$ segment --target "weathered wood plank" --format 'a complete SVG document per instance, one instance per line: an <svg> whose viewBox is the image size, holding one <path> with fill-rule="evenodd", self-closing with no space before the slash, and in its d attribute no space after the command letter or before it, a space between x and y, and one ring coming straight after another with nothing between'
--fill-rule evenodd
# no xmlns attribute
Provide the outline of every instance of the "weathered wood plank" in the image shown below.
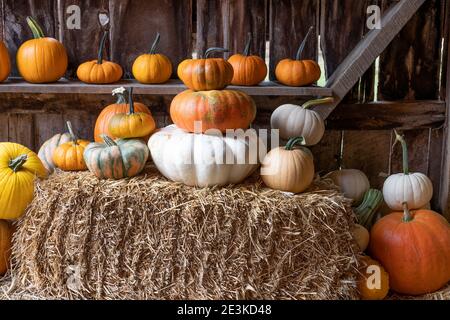
<svg viewBox="0 0 450 320"><path fill-rule="evenodd" d="M430 135L429 161L428 168L428 174L433 184L433 191L432 208L440 212L441 210L439 201L440 191L441 175L442 157L445 146L443 145L444 139L444 128L439 128L435 129L430 129L429 133Z"/></svg>
<svg viewBox="0 0 450 320"><path fill-rule="evenodd" d="M191 0L114 0L110 0L109 8L111 31L110 35L111 41L111 59L121 65L124 69L124 78L132 78L131 70L132 64L138 55L148 52L155 37L158 31L161 35L161 40L159 46L158 52L163 53L169 57L173 65L174 75L176 75L177 65L184 59L191 56L191 36L192 24L190 19L192 6Z"/></svg>
<svg viewBox="0 0 450 320"><path fill-rule="evenodd" d="M318 174L323 175L331 171L338 169L338 160L341 155L341 149L342 131L336 130L327 130L325 133L323 138L320 143L310 148L314 156L315 169Z"/></svg>
<svg viewBox="0 0 450 320"><path fill-rule="evenodd" d="M32 16L39 22L47 36L53 37L57 36L55 19L56 1L48 0L3 0L4 16L4 35L6 44L11 54L12 68L11 76L18 76L19 74L17 70L15 54L22 43L32 38L32 32L28 27L26 21L26 16Z"/></svg>
<svg viewBox="0 0 450 320"><path fill-rule="evenodd" d="M5 142L9 140L9 117L7 113L0 113L0 142Z"/></svg>
<svg viewBox="0 0 450 320"><path fill-rule="evenodd" d="M36 150L39 150L43 143L54 135L59 133L66 132L63 119L62 113L50 113L44 112L46 113L38 113L34 115L34 130L35 142Z"/></svg>
<svg viewBox="0 0 450 320"><path fill-rule="evenodd" d="M9 120L8 141L15 142L23 145L35 151L34 123L32 114L23 113L21 114L9 114Z"/></svg>
<svg viewBox="0 0 450 320"><path fill-rule="evenodd" d="M404 136L407 144L408 144L409 166L410 172L420 172L426 174L428 173L429 155L429 151L430 147L429 142L429 129L417 129L413 130L401 131ZM397 143L392 149L391 162L391 172L394 173L402 172L402 150L401 145ZM392 137L392 141L394 141L396 137Z"/></svg>
<svg viewBox="0 0 450 320"><path fill-rule="evenodd" d="M274 71L277 64L282 59L294 57L301 42L304 38L311 26L314 26L313 31L305 48L303 58L317 60L318 56L318 38L319 12L320 8L319 4L319 0L305 0L301 1L293 0L279 0L270 2L270 57L269 74L271 81L276 79Z"/></svg>

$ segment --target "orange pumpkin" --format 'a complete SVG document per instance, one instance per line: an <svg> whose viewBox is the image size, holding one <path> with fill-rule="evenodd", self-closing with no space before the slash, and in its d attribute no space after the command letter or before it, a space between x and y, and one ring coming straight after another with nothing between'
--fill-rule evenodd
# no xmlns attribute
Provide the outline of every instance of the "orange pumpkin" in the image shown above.
<svg viewBox="0 0 450 320"><path fill-rule="evenodd" d="M134 105L133 96L133 88L129 88L129 113L118 113L112 117L109 123L109 130L112 135L119 138L140 138L145 137L151 134L156 128L156 124L153 118L150 114L143 112L135 112Z"/></svg>
<svg viewBox="0 0 450 320"><path fill-rule="evenodd" d="M132 67L132 71L133 75L140 83L149 84L154 84L163 83L169 80L172 74L172 64L169 58L162 54L156 54L156 49L158 44L160 40L160 35L158 32L150 51L149 54L144 54L139 56L134 62Z"/></svg>
<svg viewBox="0 0 450 320"><path fill-rule="evenodd" d="M12 229L12 228L7 221L1 220L0 221L0 276L4 275L8 269L9 264L9 260L11 252Z"/></svg>
<svg viewBox="0 0 450 320"><path fill-rule="evenodd" d="M252 39L250 32L243 54L236 54L231 56L228 61L233 67L234 73L231 84L235 85L248 86L253 86L258 84L264 80L267 74L267 67L264 60L260 57L255 55L250 55L250 47Z"/></svg>
<svg viewBox="0 0 450 320"><path fill-rule="evenodd" d="M93 60L85 62L80 65L77 70L77 76L82 82L96 84L105 84L117 82L121 79L123 72L122 68L119 64L109 61L103 59L103 53L106 40L109 31L105 31L100 43L98 52L98 56L97 60Z"/></svg>
<svg viewBox="0 0 450 320"><path fill-rule="evenodd" d="M117 114L122 113L127 113L129 110L129 106L126 101L124 94L126 89L122 87L113 90L113 95L117 95L118 99L117 99L116 103L110 105L104 108L98 117L95 125L94 132L94 136L95 142L104 142L100 135L104 134L113 138L117 138L110 133L109 128L109 124L112 117ZM135 112L143 112L151 115L149 108L143 104L138 102L134 102L134 106Z"/></svg>
<svg viewBox="0 0 450 320"><path fill-rule="evenodd" d="M223 58L209 58L209 55L214 52L228 52L228 50L223 48L209 48L206 52L203 59L188 59L181 62L178 67L177 72L179 77L187 87L195 91L214 90L221 90L230 84L233 77L233 66Z"/></svg>
<svg viewBox="0 0 450 320"><path fill-rule="evenodd" d="M359 278L357 283L360 294L362 300L383 300L387 295L389 291L389 275L383 267L379 262L367 256L365 256L361 259L362 265L359 271L360 273Z"/></svg>
<svg viewBox="0 0 450 320"><path fill-rule="evenodd" d="M371 230L370 250L373 257L382 263L390 275L391 288L397 292L410 295L420 295L436 291L450 281L450 226L444 217L433 211L420 209L410 212L406 203L404 203L404 211L392 213L378 220Z"/></svg>
<svg viewBox="0 0 450 320"><path fill-rule="evenodd" d="M285 85L292 86L302 86L309 85L315 82L320 79L321 73L320 66L316 61L312 60L302 60L301 57L305 47L306 42L313 28L311 27L309 31L300 46L297 52L295 59L284 59L279 62L276 67L275 72L276 77L279 82Z"/></svg>
<svg viewBox="0 0 450 320"><path fill-rule="evenodd" d="M33 33L34 39L29 40L22 44L18 50L16 59L19 72L26 81L33 83L48 83L57 81L65 74L68 63L68 56L65 48L60 42L53 38L45 37L43 30L33 18L27 16L27 22Z"/></svg>
<svg viewBox="0 0 450 320"><path fill-rule="evenodd" d="M186 90L175 97L172 101L170 108L170 113L172 120L178 127L191 132L204 132L209 129L217 129L224 133L228 129L248 128L251 123L255 118L256 114L256 107L252 98L243 92L232 90L224 90L198 91ZM197 121L199 125L198 129L195 126Z"/></svg>
<svg viewBox="0 0 450 320"><path fill-rule="evenodd" d="M11 67L9 53L6 47L2 41L0 41L0 82L2 82L7 79L10 73Z"/></svg>
<svg viewBox="0 0 450 320"><path fill-rule="evenodd" d="M66 171L82 171L88 169L84 161L83 154L85 149L90 143L90 141L78 139L77 138L74 133L70 122L68 120L67 124L68 130L71 137L71 141L60 145L56 148L53 154L53 161L56 166L60 169Z"/></svg>

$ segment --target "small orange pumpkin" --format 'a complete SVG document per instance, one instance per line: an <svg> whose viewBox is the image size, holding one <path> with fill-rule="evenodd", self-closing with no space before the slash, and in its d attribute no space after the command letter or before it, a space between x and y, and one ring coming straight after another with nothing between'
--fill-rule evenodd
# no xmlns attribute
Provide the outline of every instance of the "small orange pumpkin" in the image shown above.
<svg viewBox="0 0 450 320"><path fill-rule="evenodd" d="M302 60L301 57L303 52L308 38L314 27L311 27L300 46L297 52L295 60L289 59L284 59L279 62L276 67L275 72L276 77L279 82L285 85L294 87L301 86L309 85L315 82L320 79L321 73L320 66L316 61L312 60Z"/></svg>
<svg viewBox="0 0 450 320"><path fill-rule="evenodd" d="M7 79L10 73L11 67L10 58L8 50L2 41L0 41L0 82L2 82Z"/></svg>
<svg viewBox="0 0 450 320"><path fill-rule="evenodd" d="M118 138L140 138L145 137L151 134L156 128L156 124L153 118L150 114L143 112L135 112L134 105L133 96L133 89L132 87L128 89L129 95L129 113L118 113L112 117L109 123L109 132L114 136Z"/></svg>
<svg viewBox="0 0 450 320"><path fill-rule="evenodd" d="M65 74L68 64L68 58L66 50L62 43L53 38L45 37L43 30L35 20L31 17L27 17L27 22L33 33L34 39L29 40L22 44L18 50L16 59L19 72L26 81L33 83L48 83L57 81Z"/></svg>
<svg viewBox="0 0 450 320"><path fill-rule="evenodd" d="M264 80L267 74L267 67L264 60L260 57L255 55L250 55L250 47L252 39L250 32L248 38L243 54L236 54L231 56L228 61L233 67L234 73L231 84L235 85L248 86L253 86L258 84Z"/></svg>
<svg viewBox="0 0 450 320"><path fill-rule="evenodd" d="M8 222L3 220L0 220L0 276L4 275L8 269L9 264L9 260L11 252L12 230L12 228Z"/></svg>
<svg viewBox="0 0 450 320"><path fill-rule="evenodd" d="M362 265L359 271L360 273L357 284L360 295L362 300L383 300L387 295L389 291L389 275L383 267L379 262L367 256L365 256L361 259Z"/></svg>
<svg viewBox="0 0 450 320"><path fill-rule="evenodd" d="M230 84L233 77L233 66L223 58L208 58L214 52L228 52L228 50L223 48L214 48L216 47L207 49L203 59L188 59L181 62L178 67L177 72L179 77L188 88L196 91L217 90L221 90Z"/></svg>
<svg viewBox="0 0 450 320"><path fill-rule="evenodd" d="M71 137L71 141L60 145L56 148L53 154L53 161L56 166L60 169L64 171L82 171L87 169L83 156L84 151L87 146L90 142L86 140L77 139L73 131L70 121L68 121L67 124L68 130Z"/></svg>
<svg viewBox="0 0 450 320"><path fill-rule="evenodd" d="M97 60L93 60L85 62L80 65L77 70L77 76L82 82L96 84L107 84L116 82L120 80L123 74L122 68L119 64L109 61L103 59L103 53L106 40L109 31L105 31L100 43L98 52L98 56Z"/></svg>
<svg viewBox="0 0 450 320"><path fill-rule="evenodd" d="M148 84L154 84L163 83L169 80L172 74L172 64L169 58L162 54L156 54L156 49L158 44L160 40L160 35L158 32L150 51L149 54L143 54L136 58L133 64L132 69L133 76L141 83Z"/></svg>

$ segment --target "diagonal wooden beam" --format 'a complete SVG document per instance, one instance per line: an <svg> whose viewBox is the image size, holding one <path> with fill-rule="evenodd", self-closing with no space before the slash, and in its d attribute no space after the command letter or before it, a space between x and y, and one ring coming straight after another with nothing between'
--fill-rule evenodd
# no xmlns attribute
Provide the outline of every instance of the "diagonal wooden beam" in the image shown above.
<svg viewBox="0 0 450 320"><path fill-rule="evenodd" d="M324 119L327 118L357 82L375 61L377 57L381 54L395 37L412 17L426 0L401 0L392 6L385 13L381 19L381 28L371 30L352 51L335 71L329 79L327 83L326 87L331 88L335 97L335 102L330 105L319 107L316 111L320 113Z"/></svg>

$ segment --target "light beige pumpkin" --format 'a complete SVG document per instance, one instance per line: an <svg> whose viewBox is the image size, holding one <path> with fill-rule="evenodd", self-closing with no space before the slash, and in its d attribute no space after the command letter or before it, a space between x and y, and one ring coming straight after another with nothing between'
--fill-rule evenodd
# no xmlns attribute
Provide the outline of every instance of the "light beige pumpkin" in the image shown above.
<svg viewBox="0 0 450 320"><path fill-rule="evenodd" d="M370 236L369 232L364 226L357 224L356 223L354 227L352 230L352 234L357 243L359 247L361 252L364 252L367 248L369 244Z"/></svg>
<svg viewBox="0 0 450 320"><path fill-rule="evenodd" d="M369 190L370 186L369 181L367 177L362 171L354 169L343 169L341 170L333 171L325 176L324 178L328 178L332 180L340 189L344 196L348 198L353 200L353 206L360 204L363 198L365 193Z"/></svg>

